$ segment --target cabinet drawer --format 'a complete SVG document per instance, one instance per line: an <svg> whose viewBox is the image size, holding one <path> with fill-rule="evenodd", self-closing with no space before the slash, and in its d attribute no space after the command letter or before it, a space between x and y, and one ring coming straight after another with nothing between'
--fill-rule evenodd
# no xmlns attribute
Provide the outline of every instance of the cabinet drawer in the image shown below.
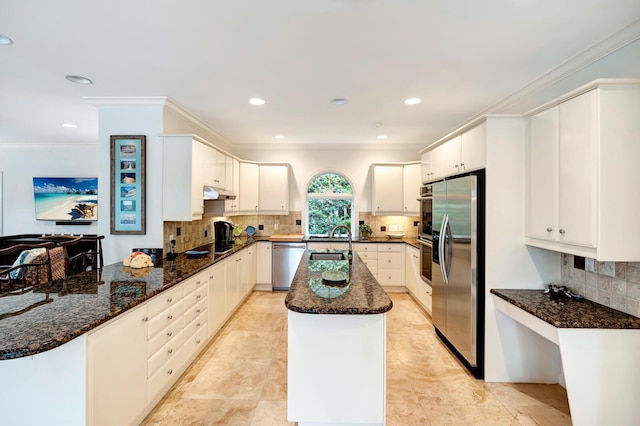
<svg viewBox="0 0 640 426"><path fill-rule="evenodd" d="M366 266L367 264L368 269L373 273L377 272L378 264L378 263L377 259L370 259L368 260L363 260L363 262Z"/></svg>
<svg viewBox="0 0 640 426"><path fill-rule="evenodd" d="M378 252L376 251L370 251L368 252L358 252L358 254L363 261L369 260L373 260L378 259Z"/></svg>
<svg viewBox="0 0 640 426"><path fill-rule="evenodd" d="M148 356L152 356L154 354L164 345L176 336L177 336L182 329L182 324L180 323L172 322L159 332L152 338L148 340L147 345L147 352Z"/></svg>
<svg viewBox="0 0 640 426"><path fill-rule="evenodd" d="M206 301L207 297L208 287L203 285L199 287L189 294L184 297L184 306L185 312L194 306L202 301Z"/></svg>
<svg viewBox="0 0 640 426"><path fill-rule="evenodd" d="M205 346L207 341L207 331L206 327L204 327L188 338L185 339L184 346L184 354L185 362L187 362L200 353Z"/></svg>
<svg viewBox="0 0 640 426"><path fill-rule="evenodd" d="M179 378L182 367L184 363L183 354L183 348L180 347L167 362L160 367L147 381L147 403L150 403L163 389L167 388Z"/></svg>
<svg viewBox="0 0 640 426"><path fill-rule="evenodd" d="M402 271L397 269L390 269L378 268L378 274L377 279L380 285L403 285Z"/></svg>
<svg viewBox="0 0 640 426"><path fill-rule="evenodd" d="M383 243L377 245L377 251L380 252L394 252L401 253L403 244L399 243L398 244L390 243Z"/></svg>
<svg viewBox="0 0 640 426"><path fill-rule="evenodd" d="M354 251L355 249L358 253L365 252L377 252L377 244L365 243L360 243L358 244L354 244Z"/></svg>
<svg viewBox="0 0 640 426"><path fill-rule="evenodd" d="M183 324L182 320L183 312L183 302L181 299L179 302L149 320L148 329L148 339L152 339L160 331L170 324L176 324L180 329Z"/></svg>
<svg viewBox="0 0 640 426"><path fill-rule="evenodd" d="M207 310L207 298L199 302L194 306L184 311L184 323L185 327L199 315L205 313Z"/></svg>
<svg viewBox="0 0 640 426"><path fill-rule="evenodd" d="M378 253L378 267L382 269L382 268L389 269L401 269L402 265L402 253Z"/></svg>
<svg viewBox="0 0 640 426"><path fill-rule="evenodd" d="M331 249L331 243L327 241L328 242L308 242L307 245L307 249L310 250L316 250Z"/></svg>
<svg viewBox="0 0 640 426"><path fill-rule="evenodd" d="M198 289L205 288L206 290L206 285L208 282L207 272L202 272L190 278L183 283L183 293L185 297Z"/></svg>
<svg viewBox="0 0 640 426"><path fill-rule="evenodd" d="M150 378L157 372L159 368L177 354L180 353L183 343L183 333L181 331L155 353L150 356L147 363L148 373L147 377Z"/></svg>
<svg viewBox="0 0 640 426"><path fill-rule="evenodd" d="M181 300L182 300L182 294L183 288L181 284L175 286L169 290L155 297L148 302L148 314L149 318L153 318L166 309Z"/></svg>

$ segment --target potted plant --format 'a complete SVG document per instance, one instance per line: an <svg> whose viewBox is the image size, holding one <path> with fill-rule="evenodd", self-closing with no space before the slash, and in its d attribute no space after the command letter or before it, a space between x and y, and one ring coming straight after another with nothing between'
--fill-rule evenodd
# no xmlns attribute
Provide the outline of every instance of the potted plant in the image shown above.
<svg viewBox="0 0 640 426"><path fill-rule="evenodd" d="M364 240L368 239L371 234L372 234L372 230L370 226L367 224L363 223L359 225L360 237L360 238Z"/></svg>

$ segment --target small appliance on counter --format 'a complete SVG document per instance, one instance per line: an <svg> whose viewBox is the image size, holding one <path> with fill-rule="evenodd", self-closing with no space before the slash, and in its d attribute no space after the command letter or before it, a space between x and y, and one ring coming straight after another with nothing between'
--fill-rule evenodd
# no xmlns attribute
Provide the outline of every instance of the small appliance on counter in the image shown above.
<svg viewBox="0 0 640 426"><path fill-rule="evenodd" d="M215 253L223 253L233 248L234 243L235 239L233 232L234 228L234 224L229 221L214 221L214 247Z"/></svg>

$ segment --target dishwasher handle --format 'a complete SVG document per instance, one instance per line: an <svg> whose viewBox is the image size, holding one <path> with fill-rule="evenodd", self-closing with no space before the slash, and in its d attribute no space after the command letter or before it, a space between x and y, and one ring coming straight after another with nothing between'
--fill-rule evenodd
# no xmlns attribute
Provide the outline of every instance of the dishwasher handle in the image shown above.
<svg viewBox="0 0 640 426"><path fill-rule="evenodd" d="M304 249L306 250L306 243L272 243L273 250L278 249L289 249L293 248Z"/></svg>

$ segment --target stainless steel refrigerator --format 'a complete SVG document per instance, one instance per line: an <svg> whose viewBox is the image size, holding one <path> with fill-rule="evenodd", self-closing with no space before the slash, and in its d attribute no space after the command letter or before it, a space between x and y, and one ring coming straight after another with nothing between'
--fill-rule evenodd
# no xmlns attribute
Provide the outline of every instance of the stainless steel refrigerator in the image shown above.
<svg viewBox="0 0 640 426"><path fill-rule="evenodd" d="M433 184L433 256L432 279L433 298L432 319L436 332L443 341L476 378L483 378L484 372L484 170L476 173L439 182Z"/></svg>

